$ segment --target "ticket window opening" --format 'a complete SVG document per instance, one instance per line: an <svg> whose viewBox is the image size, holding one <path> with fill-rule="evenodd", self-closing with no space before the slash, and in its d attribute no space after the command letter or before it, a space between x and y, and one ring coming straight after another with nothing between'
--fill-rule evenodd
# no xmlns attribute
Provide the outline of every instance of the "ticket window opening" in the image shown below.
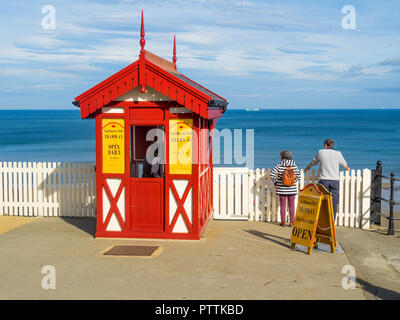
<svg viewBox="0 0 400 320"><path fill-rule="evenodd" d="M165 143L164 126L140 126L136 125L130 127L130 160L130 176L133 178L164 178L164 163L163 159L164 157Z"/></svg>

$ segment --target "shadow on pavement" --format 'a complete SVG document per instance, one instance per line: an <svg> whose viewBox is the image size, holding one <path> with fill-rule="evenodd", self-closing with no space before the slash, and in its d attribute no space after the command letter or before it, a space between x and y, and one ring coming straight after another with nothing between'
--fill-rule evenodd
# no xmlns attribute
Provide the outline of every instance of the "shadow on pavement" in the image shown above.
<svg viewBox="0 0 400 320"><path fill-rule="evenodd" d="M96 228L96 219L92 218L85 218L81 217L77 218L69 217L61 217L62 220L78 228L88 234L94 237L95 236Z"/></svg>
<svg viewBox="0 0 400 320"><path fill-rule="evenodd" d="M289 241L289 239L282 237L266 233L255 230L243 230L251 234L259 237L266 240L273 242L286 248L290 248ZM282 240L285 242L280 241L278 240Z"/></svg>
<svg viewBox="0 0 400 320"><path fill-rule="evenodd" d="M364 291L368 292L378 298L384 300L400 300L400 293L392 290L386 289L382 287L376 286L372 284L361 279L357 278L357 283L361 286Z"/></svg>

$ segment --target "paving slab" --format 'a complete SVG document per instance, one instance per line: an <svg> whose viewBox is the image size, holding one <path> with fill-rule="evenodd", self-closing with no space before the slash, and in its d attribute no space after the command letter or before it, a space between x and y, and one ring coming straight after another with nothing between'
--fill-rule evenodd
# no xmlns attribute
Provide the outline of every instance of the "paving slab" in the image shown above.
<svg viewBox="0 0 400 320"><path fill-rule="evenodd" d="M198 241L114 239L94 239L95 220L86 218L54 218L42 218L0 235L0 299L220 299L254 299L258 300L273 299L366 299L360 287L350 290L343 289L342 284L343 278L342 267L350 264L346 255L315 250L312 255L288 248L291 228L269 223L242 221L211 221L203 239ZM134 257L104 257L101 253L113 245L129 245L153 245L162 247L162 252L153 259L142 259ZM47 273L42 274L42 268L47 265L54 266L56 273L56 289L42 289L42 282Z"/></svg>
<svg viewBox="0 0 400 320"><path fill-rule="evenodd" d="M27 223L34 221L34 220L38 218L31 217L11 216L0 216L0 234L7 232Z"/></svg>
<svg viewBox="0 0 400 320"><path fill-rule="evenodd" d="M338 239L340 239L346 255L349 259L350 263L355 267L357 282L358 286L362 288L366 298L373 300L400 300L400 233L390 236L387 235L387 230L375 229L377 230L367 230L344 228L338 228L337 233Z"/></svg>

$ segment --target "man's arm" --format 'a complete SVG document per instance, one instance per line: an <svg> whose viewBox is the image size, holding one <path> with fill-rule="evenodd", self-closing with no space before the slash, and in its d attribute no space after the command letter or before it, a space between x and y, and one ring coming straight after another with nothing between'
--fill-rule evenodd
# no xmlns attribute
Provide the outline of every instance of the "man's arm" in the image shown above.
<svg viewBox="0 0 400 320"><path fill-rule="evenodd" d="M342 154L341 152L340 154L339 161L339 165L343 167L344 168L346 169L344 170L350 171L350 169L347 164L347 163Z"/></svg>
<svg viewBox="0 0 400 320"><path fill-rule="evenodd" d="M319 163L320 159L319 161L319 151L314 157L310 163L305 169L305 173L309 171L311 168L312 167Z"/></svg>

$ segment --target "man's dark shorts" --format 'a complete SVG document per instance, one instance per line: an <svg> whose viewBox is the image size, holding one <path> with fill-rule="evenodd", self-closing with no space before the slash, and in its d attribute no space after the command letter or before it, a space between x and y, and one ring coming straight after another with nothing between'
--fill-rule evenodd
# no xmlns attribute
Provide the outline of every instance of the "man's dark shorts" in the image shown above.
<svg viewBox="0 0 400 320"><path fill-rule="evenodd" d="M332 193L333 210L334 214L334 218L336 218L338 201L339 197L339 180L320 180L320 184L324 185L324 186L328 191Z"/></svg>

